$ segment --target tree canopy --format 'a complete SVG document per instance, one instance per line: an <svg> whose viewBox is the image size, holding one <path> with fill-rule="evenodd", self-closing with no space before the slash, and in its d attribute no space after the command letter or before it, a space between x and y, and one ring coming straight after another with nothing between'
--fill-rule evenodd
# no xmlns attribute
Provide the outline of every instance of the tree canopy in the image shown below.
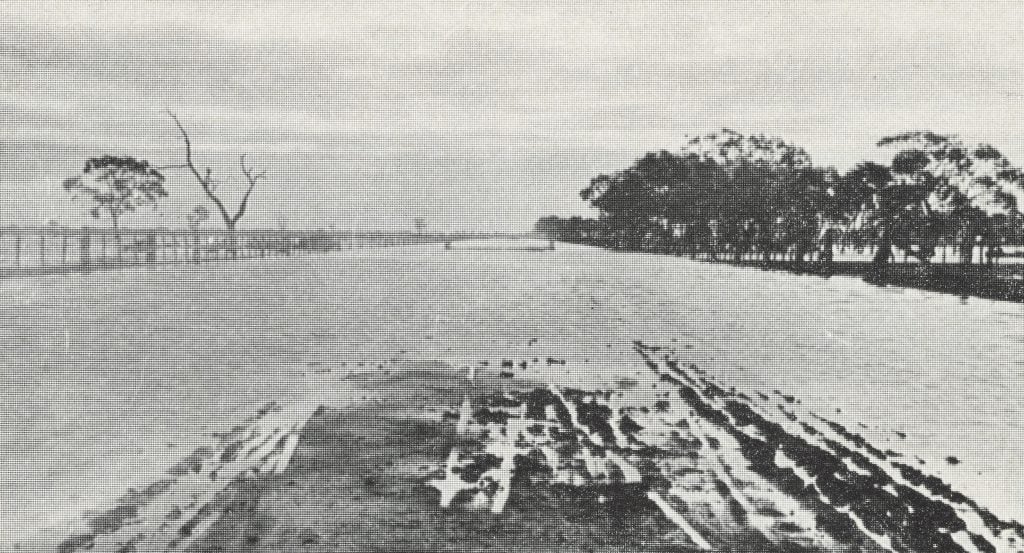
<svg viewBox="0 0 1024 553"><path fill-rule="evenodd" d="M600 214L596 220L548 218L538 222L538 230L594 239L619 247L677 240L724 241L747 248L758 239L767 247L805 247L818 236L837 230L877 240L878 259L887 259L892 245L928 261L939 239L964 241L986 233L1017 233L1023 219L1018 206L1024 199L1024 175L990 144L968 147L958 137L926 132L908 132L882 138L877 144L891 153L891 163L861 162L842 175L830 167L815 166L805 149L774 137L746 135L727 129L686 139L679 152L648 152L622 171L594 176L579 195Z"/></svg>
<svg viewBox="0 0 1024 553"><path fill-rule="evenodd" d="M719 132L689 139L677 154L662 150L646 154L626 169L617 173L597 175L581 193L581 197L597 208L603 221L631 241L644 234L672 232L673 225L737 225L744 221L756 221L766 225L780 218L805 219L822 210L829 187L837 178L834 169L814 167L804 149L781 140L761 135L748 136L726 129Z"/></svg>
<svg viewBox="0 0 1024 553"><path fill-rule="evenodd" d="M118 228L120 218L125 214L145 205L155 205L159 199L168 196L164 186L164 176L147 162L130 157L105 156L88 159L81 174L64 180L63 188L73 194L74 198L83 200L93 204L90 213L95 219L105 215L109 217L115 232Z"/></svg>
<svg viewBox="0 0 1024 553"><path fill-rule="evenodd" d="M980 217L1001 215L1006 216L1018 211L1017 196L1021 192L1024 179L1020 170L1013 167L1003 154L991 145L980 144L971 149L956 137L924 132L911 132L886 137L879 141L878 146L896 149L891 166L893 175L892 186L918 188L929 209L947 215Z"/></svg>

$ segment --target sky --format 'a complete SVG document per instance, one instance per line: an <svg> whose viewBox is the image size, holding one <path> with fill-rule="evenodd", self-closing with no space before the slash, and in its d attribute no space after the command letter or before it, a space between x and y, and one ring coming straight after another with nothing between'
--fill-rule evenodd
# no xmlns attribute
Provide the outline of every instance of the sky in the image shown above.
<svg viewBox="0 0 1024 553"><path fill-rule="evenodd" d="M595 174L620 170L649 150L678 150L687 138L724 128L776 136L806 148L816 163L844 169L863 159L879 159L878 138L906 130L929 130L993 144L1019 166L1024 163L1024 3L700 2L330 3L6 2L0 11L0 225L88 224L87 207L70 199L59 183L80 171L87 158L104 154L136 156L161 167L183 163L183 145L167 111L175 113L191 134L199 165L210 166L229 205L242 194L241 153L266 172L240 228L410 229L418 217L434 230L528 230L539 216L589 214L578 193ZM137 225L183 226L185 213L203 201L197 183L183 170L167 169L169 197L155 210L145 209L124 222Z"/></svg>

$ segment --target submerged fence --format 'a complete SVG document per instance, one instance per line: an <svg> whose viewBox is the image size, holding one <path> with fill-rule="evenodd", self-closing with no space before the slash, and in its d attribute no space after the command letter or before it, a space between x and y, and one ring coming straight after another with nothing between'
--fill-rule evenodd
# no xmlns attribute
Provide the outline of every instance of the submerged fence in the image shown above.
<svg viewBox="0 0 1024 553"><path fill-rule="evenodd" d="M547 233L558 240L619 250L669 254L688 257L698 260L743 263L872 263L879 247L877 238L856 233L840 233L829 243L819 240L792 242L777 239L733 241L718 237L699 240L690 238L654 236L630 237L577 234L562 235ZM1024 241L985 241L974 239L961 241L940 239L931 243L892 242L888 262L893 265L916 264L976 266L1024 265Z"/></svg>
<svg viewBox="0 0 1024 553"><path fill-rule="evenodd" d="M224 231L218 230L125 229L116 232L111 229L81 228L40 228L0 227L0 277L69 272L81 272L135 265L167 263L197 263L295 255L367 247L381 247L437 243L449 244L454 240L499 235L471 234L423 234L376 232L253 230Z"/></svg>
<svg viewBox="0 0 1024 553"><path fill-rule="evenodd" d="M856 244L837 242L829 248L817 247L801 251L795 248L775 249L721 247L677 248L642 247L637 249L645 251L676 254L707 261L725 261L741 263L795 263L799 262L860 263L872 263L878 248L877 244ZM1016 244L983 245L979 244L952 244L940 242L932 248L928 263L934 265L959 265L996 266L1024 264L1024 245ZM893 247L888 261L891 265L922 264L921 259L909 251L898 247Z"/></svg>

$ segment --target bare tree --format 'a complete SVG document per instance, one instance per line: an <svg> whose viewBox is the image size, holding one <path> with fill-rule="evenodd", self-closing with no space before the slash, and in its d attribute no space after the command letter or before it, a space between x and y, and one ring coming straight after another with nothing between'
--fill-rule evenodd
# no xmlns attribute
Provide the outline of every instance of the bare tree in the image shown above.
<svg viewBox="0 0 1024 553"><path fill-rule="evenodd" d="M247 165L246 154L240 155L240 169L247 182L248 186L242 198L234 212L230 212L221 198L216 195L218 183L212 176L212 171L208 166L203 173L195 165L192 153L192 143L185 129L174 113L167 111L182 135L185 146L185 165L176 166L189 169L200 185L204 193L216 207L229 231L233 233L238 222L245 214L249 200L257 182L266 177L266 171L256 172L253 166Z"/></svg>

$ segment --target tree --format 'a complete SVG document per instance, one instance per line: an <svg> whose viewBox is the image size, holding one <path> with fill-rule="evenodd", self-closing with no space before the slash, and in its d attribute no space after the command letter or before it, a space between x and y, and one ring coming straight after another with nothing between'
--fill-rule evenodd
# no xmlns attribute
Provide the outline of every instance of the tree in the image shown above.
<svg viewBox="0 0 1024 553"><path fill-rule="evenodd" d="M724 128L721 132L690 138L679 153L661 151L647 154L623 171L595 177L580 195L600 211L602 224L618 246L638 246L643 240L670 243L681 234L686 244L731 243L736 251L749 250L756 232L766 233L773 224L788 229L779 236L805 251L815 234L814 224L826 207L825 194L837 177L834 170L814 167L806 151L782 140L761 135L747 136Z"/></svg>
<svg viewBox="0 0 1024 553"><path fill-rule="evenodd" d="M881 191L892 182L892 173L888 166L872 162L861 162L837 179L828 192L828 218L844 227L847 232L854 231L863 239L868 238L860 234L866 231L873 230L879 233L877 262L885 264L891 256L892 222L889 212L881 210Z"/></svg>
<svg viewBox="0 0 1024 553"><path fill-rule="evenodd" d="M892 181L892 173L888 166L872 162L861 162L848 171L835 183L830 193L831 198L832 216L838 219L854 220L861 216L863 212L869 208L869 203L873 201L874 196Z"/></svg>
<svg viewBox="0 0 1024 553"><path fill-rule="evenodd" d="M982 144L970 149L956 137L926 132L909 132L883 138L877 145L895 149L891 168L892 178L889 185L877 191L876 206L887 223L892 243L924 261L930 259L940 238L952 238L964 247L964 261L969 263L971 250L977 237L985 237L990 240L994 229L1002 219L1015 219L1019 213L1017 197L1024 197L1024 176L994 146Z"/></svg>
<svg viewBox="0 0 1024 553"><path fill-rule="evenodd" d="M155 205L160 198L166 197L167 193L163 186L164 176L147 162L130 157L107 156L88 159L81 175L68 178L63 181L63 188L73 194L74 198L90 202L94 206L89 210L92 217L99 218L104 214L110 218L115 235L119 236L119 221L123 215L146 205Z"/></svg>
<svg viewBox="0 0 1024 553"><path fill-rule="evenodd" d="M595 238L596 230L599 225L598 221L591 219L584 219L579 216L573 216L569 218L563 218L554 215L541 217L534 225L534 230L550 239L568 242L589 242Z"/></svg>
<svg viewBox="0 0 1024 553"><path fill-rule="evenodd" d="M553 239L564 239L564 235L567 231L567 224L569 220L561 218L557 216L552 215L542 217L537 220L534 225L534 230L548 238Z"/></svg>
<svg viewBox="0 0 1024 553"><path fill-rule="evenodd" d="M219 182L212 177L212 170L208 167L201 173L194 163L191 141L184 127L173 113L167 112L181 133L185 147L185 164L179 167L187 168L198 181L203 192L213 203L222 218L227 229L233 233L238 222L245 215L249 200L257 182L267 176L265 171L257 173L253 167L247 164L245 153L240 156L240 170L247 183L247 187L234 212L229 211L224 202L217 194Z"/></svg>
<svg viewBox="0 0 1024 553"><path fill-rule="evenodd" d="M199 205L186 215L189 228L194 231L198 230L200 226L210 218L210 212L205 206Z"/></svg>

